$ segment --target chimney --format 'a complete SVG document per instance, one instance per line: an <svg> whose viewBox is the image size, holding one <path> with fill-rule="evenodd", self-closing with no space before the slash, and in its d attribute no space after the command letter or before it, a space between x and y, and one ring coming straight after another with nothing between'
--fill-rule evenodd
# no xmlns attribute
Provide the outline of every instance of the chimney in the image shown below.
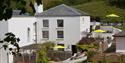
<svg viewBox="0 0 125 63"><path fill-rule="evenodd" d="M34 9L35 7L36 14L42 13L43 11L43 5L41 0L35 0Z"/></svg>

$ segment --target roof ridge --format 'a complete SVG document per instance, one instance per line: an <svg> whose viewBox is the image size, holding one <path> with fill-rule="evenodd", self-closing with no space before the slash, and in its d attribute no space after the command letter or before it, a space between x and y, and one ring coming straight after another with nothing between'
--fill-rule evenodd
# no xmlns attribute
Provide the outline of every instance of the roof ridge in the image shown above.
<svg viewBox="0 0 125 63"><path fill-rule="evenodd" d="M57 6L56 6L44 11L45 12L43 12L39 14L36 15L38 16L83 16L84 14L84 16L88 15L88 14L79 10L64 4L62 4Z"/></svg>
<svg viewBox="0 0 125 63"><path fill-rule="evenodd" d="M77 13L82 14L83 12L83 11L80 10L70 6L63 4L62 4L59 6L64 6L68 8L77 14ZM84 12L85 14L88 15L88 14Z"/></svg>
<svg viewBox="0 0 125 63"><path fill-rule="evenodd" d="M76 13L80 14L82 14L78 12L75 8L67 6L68 5L63 5L68 8L70 8L68 9ZM74 10L73 11L73 9L74 9Z"/></svg>

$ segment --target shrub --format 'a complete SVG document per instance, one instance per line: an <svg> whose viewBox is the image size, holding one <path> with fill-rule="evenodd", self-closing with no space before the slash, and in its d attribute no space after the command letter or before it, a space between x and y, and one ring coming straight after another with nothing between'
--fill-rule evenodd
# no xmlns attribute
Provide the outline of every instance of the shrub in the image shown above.
<svg viewBox="0 0 125 63"><path fill-rule="evenodd" d="M49 58L48 59L47 54L44 50L40 50L38 53L38 58L37 62L40 63L49 63L49 60L48 62Z"/></svg>
<svg viewBox="0 0 125 63"><path fill-rule="evenodd" d="M38 61L37 59L38 63L49 63L49 58L47 56L47 51L52 50L52 48L53 48L55 44L53 42L47 41L49 42L46 42L40 45L42 46L40 48L42 49L37 52L38 54L38 58L37 56Z"/></svg>

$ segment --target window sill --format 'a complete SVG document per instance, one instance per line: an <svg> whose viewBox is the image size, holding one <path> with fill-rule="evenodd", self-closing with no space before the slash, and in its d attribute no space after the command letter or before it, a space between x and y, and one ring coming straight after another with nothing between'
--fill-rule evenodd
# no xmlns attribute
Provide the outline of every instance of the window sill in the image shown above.
<svg viewBox="0 0 125 63"><path fill-rule="evenodd" d="M55 40L59 41L63 41L65 39L63 38L58 38Z"/></svg>
<svg viewBox="0 0 125 63"><path fill-rule="evenodd" d="M41 29L48 29L50 27L44 27Z"/></svg>
<svg viewBox="0 0 125 63"><path fill-rule="evenodd" d="M58 27L55 29L64 29L64 27Z"/></svg>

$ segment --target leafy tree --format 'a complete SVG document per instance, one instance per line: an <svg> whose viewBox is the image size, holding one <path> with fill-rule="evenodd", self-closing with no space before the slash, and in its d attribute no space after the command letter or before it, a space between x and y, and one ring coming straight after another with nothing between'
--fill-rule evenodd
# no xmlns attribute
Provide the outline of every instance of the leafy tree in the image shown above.
<svg viewBox="0 0 125 63"><path fill-rule="evenodd" d="M49 41L46 42L42 44L41 45L41 49L47 51L52 50L55 44L53 42Z"/></svg>
<svg viewBox="0 0 125 63"><path fill-rule="evenodd" d="M18 37L17 39L13 33L6 33L5 36L6 36L1 42L3 46L1 47L0 48L0 49L4 48L6 51L8 49L10 53L14 55L19 54L20 54L19 51L20 48L18 44L20 40Z"/></svg>
<svg viewBox="0 0 125 63"><path fill-rule="evenodd" d="M12 3L11 5L12 0L0 0L0 20L4 20L2 19L6 20L12 17L12 9L14 8L11 7ZM18 1L20 0L16 0Z"/></svg>
<svg viewBox="0 0 125 63"><path fill-rule="evenodd" d="M38 5L43 2L41 2L42 0L0 0L0 20L7 20L11 18L12 17L12 13L13 11L11 10L16 9L22 10L22 13L29 12L31 12L29 13L34 15L35 11L34 7L33 4L34 6L34 1L35 1L39 4ZM30 3L29 4L29 2L30 2ZM28 8L28 9L27 10L27 8ZM29 10L30 9L32 10Z"/></svg>
<svg viewBox="0 0 125 63"><path fill-rule="evenodd" d="M42 49L38 51L38 61L37 59L38 63L50 63L48 62L49 58L47 57L47 53L50 49L51 51L54 46L54 43L53 43L49 41L50 42L46 42L40 45L42 46L40 48Z"/></svg>
<svg viewBox="0 0 125 63"><path fill-rule="evenodd" d="M10 0L0 0L0 20L5 19L6 20L10 18L11 18L12 14L12 8L10 8Z"/></svg>
<svg viewBox="0 0 125 63"><path fill-rule="evenodd" d="M46 10L52 7L54 7L63 3L63 0L44 0L42 1L46 3L42 3L44 4L44 10ZM48 4L49 4L49 5L48 6Z"/></svg>
<svg viewBox="0 0 125 63"><path fill-rule="evenodd" d="M49 63L49 60L48 62L49 59L48 60L47 54L45 50L40 50L38 53L38 61L37 59L38 63Z"/></svg>
<svg viewBox="0 0 125 63"><path fill-rule="evenodd" d="M109 0L107 1L111 4L109 5L114 5L121 8L125 8L125 3L124 5L125 1L125 0Z"/></svg>
<svg viewBox="0 0 125 63"><path fill-rule="evenodd" d="M43 0L44 4L43 2L44 6L44 10L48 9L52 7L54 7L61 4L74 5L76 5L88 2L93 1L91 0ZM49 4L49 5L48 6L48 4Z"/></svg>
<svg viewBox="0 0 125 63"><path fill-rule="evenodd" d="M88 2L93 1L91 0L63 0L65 1L72 5L76 5Z"/></svg>
<svg viewBox="0 0 125 63"><path fill-rule="evenodd" d="M91 59L97 52L98 46L98 42L95 42L97 41L93 38L89 37L89 35L87 35L87 36L82 38L77 44L76 47L77 45L77 50L81 50L79 51L83 50L81 51L86 51L87 57L88 57L87 61Z"/></svg>
<svg viewBox="0 0 125 63"><path fill-rule="evenodd" d="M93 43L89 44L79 45L77 45L77 49L80 50L86 51L88 53L86 53L88 57L87 61L91 59L97 52L96 53L97 49L96 51L97 47L97 45Z"/></svg>

